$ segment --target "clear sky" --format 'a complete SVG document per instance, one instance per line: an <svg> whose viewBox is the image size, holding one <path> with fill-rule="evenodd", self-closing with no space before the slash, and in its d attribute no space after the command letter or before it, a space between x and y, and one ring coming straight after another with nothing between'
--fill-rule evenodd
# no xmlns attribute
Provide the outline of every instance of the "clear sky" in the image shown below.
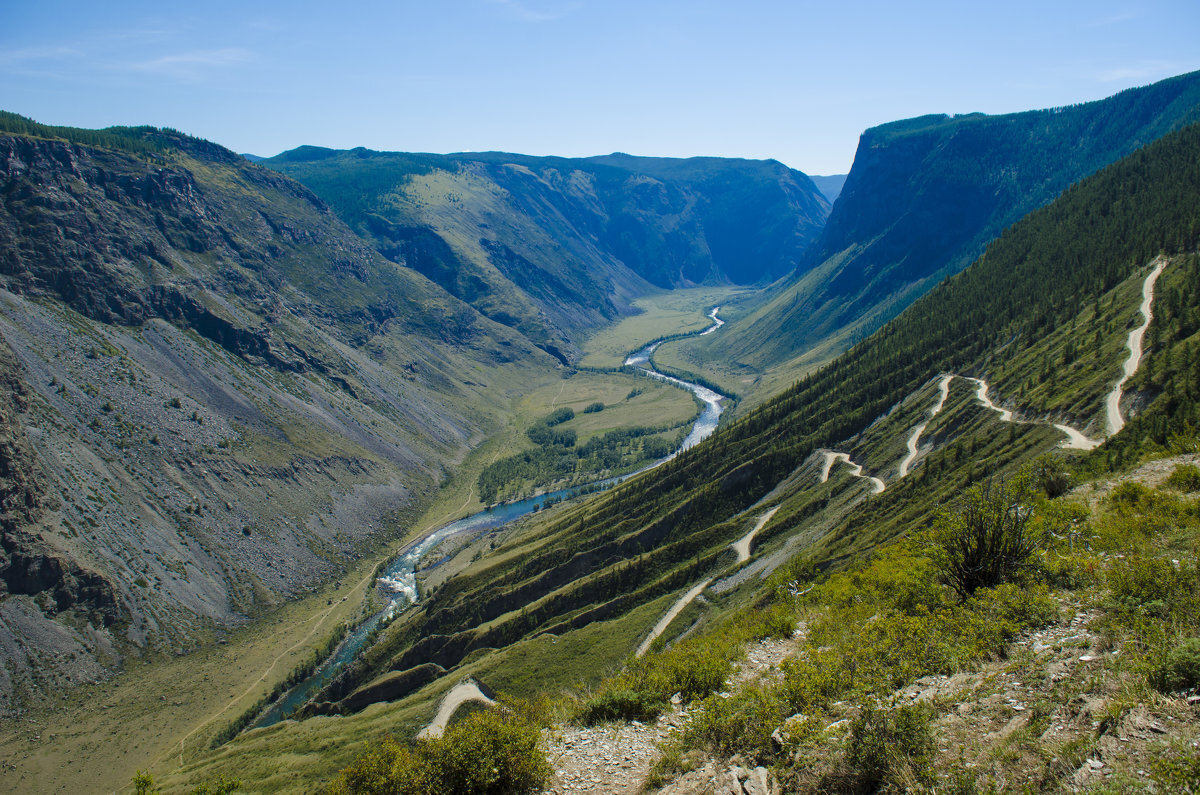
<svg viewBox="0 0 1200 795"><path fill-rule="evenodd" d="M926 113L1007 112L1085 101L1200 68L1200 1L1186 0L877 2L785 0L441 0L238 2L0 0L0 107L46 123L90 127L137 123L173 127L243 152L271 155L302 144L438 152L496 149L541 155L580 156L622 151L637 155L770 157L815 175L848 171L861 131L872 125Z"/></svg>

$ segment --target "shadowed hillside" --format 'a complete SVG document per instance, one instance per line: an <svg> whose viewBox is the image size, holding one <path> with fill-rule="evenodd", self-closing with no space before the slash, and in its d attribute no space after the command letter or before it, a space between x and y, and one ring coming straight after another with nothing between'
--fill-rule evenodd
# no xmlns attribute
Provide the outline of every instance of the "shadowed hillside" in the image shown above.
<svg viewBox="0 0 1200 795"><path fill-rule="evenodd" d="M544 158L502 153L431 155L301 147L264 162L298 179L328 201L345 221L372 242L385 257L423 273L494 320L518 329L543 347L573 358L575 336L630 312L630 300L651 290L711 282L746 284L770 281L792 270L823 225L829 205L807 177L776 162L712 158L642 158L619 154L587 159Z"/></svg>
<svg viewBox="0 0 1200 795"><path fill-rule="evenodd" d="M1200 72L1121 92L1108 99L1066 107L997 116L979 114L927 116L875 127L862 134L853 166L827 224L790 281L765 298L764 303L733 323L728 335L688 344L688 357L695 362L723 361L759 372L789 361L802 370L826 360L882 325L947 276L963 270L1004 229L1034 209L1050 202L1071 184L1165 134L1200 119Z"/></svg>
<svg viewBox="0 0 1200 795"><path fill-rule="evenodd" d="M346 228L320 199L297 183L205 141L149 128L96 131L50 128L7 114L0 122L0 377L6 382L0 459L3 545L0 549L1 713L60 686L104 678L126 655L193 650L277 603L310 591L389 538L396 519L415 516L452 466L493 427L516 388L551 376L555 363L518 334L487 319L422 276L388 262Z"/></svg>

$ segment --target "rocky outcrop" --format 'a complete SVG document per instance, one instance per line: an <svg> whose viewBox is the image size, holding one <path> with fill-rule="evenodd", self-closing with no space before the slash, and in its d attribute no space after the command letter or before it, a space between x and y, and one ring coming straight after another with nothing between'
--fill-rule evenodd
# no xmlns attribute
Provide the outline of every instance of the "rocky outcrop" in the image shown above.
<svg viewBox="0 0 1200 795"><path fill-rule="evenodd" d="M34 596L46 594L54 601L50 613L78 608L97 624L107 627L118 621L124 611L118 600L116 588L110 580L95 571L90 571L69 560L45 550L39 550L36 540L6 533L0 540L0 582L10 594Z"/></svg>
<svg viewBox="0 0 1200 795"><path fill-rule="evenodd" d="M446 472L503 412L514 384L552 375L556 361L516 332L493 323L419 274L389 262L347 228L314 193L277 172L260 168L213 144L150 128L114 133L40 128L30 121L26 135L0 131L0 712L20 711L22 700L106 675L120 659L150 651L180 655L290 597L306 593L410 522Z"/></svg>
<svg viewBox="0 0 1200 795"><path fill-rule="evenodd" d="M10 348L0 340L0 587L9 594L36 596L47 593L52 599L52 609L60 612L77 607L94 614L100 624L109 626L118 620L121 610L113 584L104 576L52 551L37 538L36 525L44 516L46 503L56 502L48 497L44 475L21 427L20 412L28 408L29 390L19 373L16 360Z"/></svg>
<svg viewBox="0 0 1200 795"><path fill-rule="evenodd" d="M402 671L391 672L356 690L336 704L326 706L327 711L318 714L350 714L359 711L373 703L397 700L444 675L446 671L442 666L432 663L425 663Z"/></svg>

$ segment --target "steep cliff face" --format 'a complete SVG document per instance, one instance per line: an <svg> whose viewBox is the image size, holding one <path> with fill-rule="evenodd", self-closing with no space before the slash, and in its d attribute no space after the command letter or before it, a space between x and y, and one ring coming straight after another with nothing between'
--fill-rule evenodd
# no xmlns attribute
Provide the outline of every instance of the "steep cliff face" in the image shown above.
<svg viewBox="0 0 1200 795"><path fill-rule="evenodd" d="M874 127L862 135L852 169L826 225L789 284L776 293L769 307L749 317L736 332L705 344L730 344L729 356L760 368L784 361L851 327L858 333L844 335L841 347L878 327L948 275L962 271L1005 227L1052 200L1071 184L1169 132L1200 118L1200 72L1123 92L1104 100L1067 107L998 116L980 114L927 116Z"/></svg>
<svg viewBox="0 0 1200 795"><path fill-rule="evenodd" d="M567 349L576 335L629 311L629 300L655 287L670 288L706 282L768 282L790 271L823 225L829 205L807 177L776 162L712 158L675 159L634 157L620 154L584 159L543 158L503 153L420 155L353 150L349 153L304 146L265 163L297 178L329 202L350 225L368 237L385 256L423 273L494 320L516 328L545 347Z"/></svg>
<svg viewBox="0 0 1200 795"><path fill-rule="evenodd" d="M388 262L351 232L314 194L284 176L253 165L215 145L160 131L137 131L129 140L153 146L87 146L61 139L0 134L0 491L0 711L59 684L102 677L123 655L146 648L181 653L284 598L312 588L361 552L398 533L454 462L491 427L519 383L551 376L556 362L514 331L493 323L422 276Z"/></svg>

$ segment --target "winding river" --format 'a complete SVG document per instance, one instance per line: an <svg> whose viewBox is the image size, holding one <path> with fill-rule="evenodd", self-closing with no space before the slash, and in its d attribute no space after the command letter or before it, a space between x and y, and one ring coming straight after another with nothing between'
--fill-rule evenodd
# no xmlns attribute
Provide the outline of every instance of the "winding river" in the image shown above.
<svg viewBox="0 0 1200 795"><path fill-rule="evenodd" d="M667 457L631 474L606 479L584 486L542 494L522 500L498 505L440 527L406 546L383 571L376 582L377 591L387 602L386 606L355 628L316 670L267 709L251 724L254 728L270 726L286 718L303 705L359 654L373 632L419 599L416 577L417 566L426 555L449 537L461 534L478 535L536 511L549 504L590 491L601 490L667 462L711 435L716 429L727 397L701 385L661 373L655 369L651 360L652 354L663 343L655 342L627 357L624 364L639 370L648 376L677 385L692 392L705 406L679 449ZM706 335L714 332L725 323L718 317L719 305L708 314L713 324L692 336Z"/></svg>

